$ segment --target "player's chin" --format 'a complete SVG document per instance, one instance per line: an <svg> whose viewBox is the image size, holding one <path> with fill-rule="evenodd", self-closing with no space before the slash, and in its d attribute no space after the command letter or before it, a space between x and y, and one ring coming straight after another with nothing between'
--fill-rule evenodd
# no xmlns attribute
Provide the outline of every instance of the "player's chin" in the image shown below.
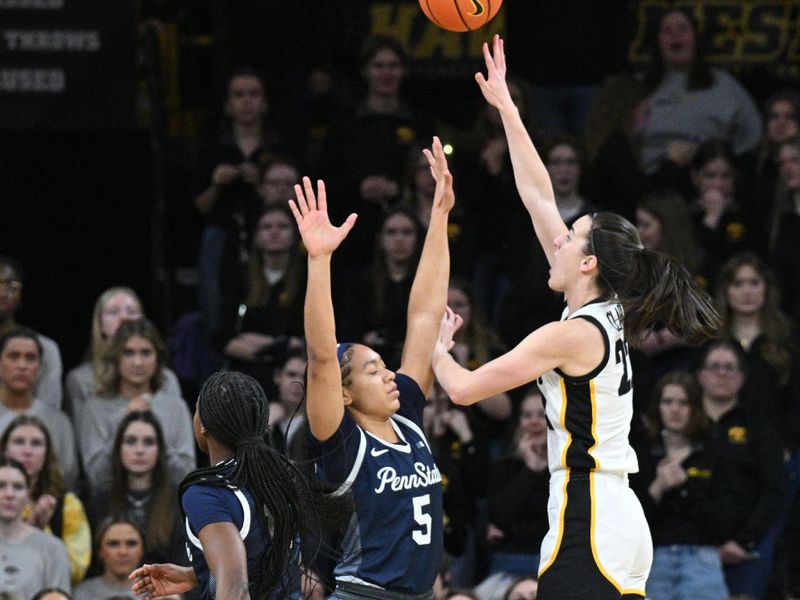
<svg viewBox="0 0 800 600"><path fill-rule="evenodd" d="M563 292L563 288L562 287L555 278L551 275L549 278L547 283L549 288L553 291L558 292Z"/></svg>

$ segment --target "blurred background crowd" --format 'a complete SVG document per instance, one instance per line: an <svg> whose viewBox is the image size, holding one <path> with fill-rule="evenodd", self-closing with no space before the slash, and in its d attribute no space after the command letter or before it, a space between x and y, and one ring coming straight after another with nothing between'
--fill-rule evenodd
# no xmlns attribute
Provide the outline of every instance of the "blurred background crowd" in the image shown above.
<svg viewBox="0 0 800 600"><path fill-rule="evenodd" d="M506 37L512 94L550 172L559 209L567 225L585 213L614 210L635 223L645 246L676 257L714 297L725 322L717 341L696 349L660 328L632 352L635 413L631 436L641 467L631 483L645 507L656 549L649 598L800 598L800 353L800 97L797 44L800 2L507 0L498 17L483 29L465 34L444 33L425 20L415 2L141 1L112 18L83 11L70 26L97 22L100 33L124 32L86 79L69 59L61 59L67 84L61 94L31 93L19 74L36 68L36 43L58 50L55 36L30 36L30 19L69 10L66 2L5 0L0 12L20 20L17 29L5 28L3 55L26 69L0 68L0 198L0 587L26 599L51 584L87 599L126 594L124 577L143 560L186 561L175 487L203 458L194 447L191 418L199 385L214 369L232 368L254 375L270 396L272 435L285 450L303 425L305 255L287 202L302 174L325 180L334 222L357 211L359 222L333 261L338 339L371 345L395 368L403 341L407 300L430 212L434 183L422 150L436 133L445 142L458 200L449 228L453 269L447 303L465 320L452 353L462 365L475 369L562 313L562 300L546 288L547 264L518 196L500 118L480 97L472 76L482 65L480 45L496 32ZM444 479L447 525L439 598L534 598L539 545L547 527L546 424L541 396L534 386L458 409L437 388L426 411L427 432ZM23 522L62 540L59 548L45 534L16 539L4 525ZM325 584L329 560L313 566ZM30 494L13 493L21 478Z"/></svg>

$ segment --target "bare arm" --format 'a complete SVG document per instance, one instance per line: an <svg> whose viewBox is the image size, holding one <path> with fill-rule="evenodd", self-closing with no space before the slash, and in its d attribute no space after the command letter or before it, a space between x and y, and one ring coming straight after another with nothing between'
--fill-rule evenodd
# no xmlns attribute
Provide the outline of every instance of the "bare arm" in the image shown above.
<svg viewBox="0 0 800 600"><path fill-rule="evenodd" d="M503 40L496 34L493 39L493 48L490 54L488 44L484 43L483 50L487 71L486 77L481 73L476 74L476 79L486 100L499 111L507 138L517 188L524 204L531 217L537 237L544 250L550 264L552 265L553 239L566 233L567 229L558 211L549 174L544 164L535 148L509 92L506 80L506 66Z"/></svg>
<svg viewBox="0 0 800 600"><path fill-rule="evenodd" d="M425 150L436 184L431 216L421 256L409 297L406 338L403 348L400 371L408 375L417 382L425 396L429 394L433 381L433 372L431 368L431 360L438 333L438 326L445 311L449 279L450 261L447 231L448 215L454 204L452 180L440 140L435 136L431 151Z"/></svg>
<svg viewBox="0 0 800 600"><path fill-rule="evenodd" d="M197 580L193 568L180 566L170 563L162 564L145 564L131 573L128 579L134 581L131 588L135 594L144 596L145 600L166 596L186 593L197 586Z"/></svg>
<svg viewBox="0 0 800 600"><path fill-rule="evenodd" d="M341 373L337 356L335 325L331 289L330 265L333 251L339 246L355 223L356 215L352 213L341 227L334 227L330 222L327 212L327 203L324 182L318 181L316 196L310 180L304 176L303 187L295 185L296 201L290 201L290 207L298 224L299 230L308 253L308 276L304 312L304 318L308 360L307 416L312 434L320 441L328 440L338 429L344 414Z"/></svg>
<svg viewBox="0 0 800 600"><path fill-rule="evenodd" d="M560 368L569 375L582 375L589 372L599 364L604 354L601 334L597 327L583 319L566 320L547 324L529 335L512 350L472 371L460 366L447 350L457 325L449 316L442 320L442 328L433 357L433 366L437 379L454 404L468 405L528 383L552 369Z"/></svg>
<svg viewBox="0 0 800 600"><path fill-rule="evenodd" d="M240 536L238 528L232 522L219 522L209 524L202 528L198 535L203 547L204 555L210 571L216 580L217 588L216 597L220 599L233 600L246 600L250 598L248 585L247 558L243 540Z"/></svg>

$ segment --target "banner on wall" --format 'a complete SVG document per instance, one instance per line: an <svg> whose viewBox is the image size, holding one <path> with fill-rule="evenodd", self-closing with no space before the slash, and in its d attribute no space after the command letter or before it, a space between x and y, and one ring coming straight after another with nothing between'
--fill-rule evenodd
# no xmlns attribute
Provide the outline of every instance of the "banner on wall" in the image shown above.
<svg viewBox="0 0 800 600"><path fill-rule="evenodd" d="M135 3L123 0L0 0L0 126L5 129L122 129L135 127L136 71L135 67L136 41Z"/></svg>
<svg viewBox="0 0 800 600"><path fill-rule="evenodd" d="M648 61L650 45L655 36L655 27L662 12L669 7L677 7L685 10L693 16L705 41L707 63L726 67L736 72L760 71L777 79L800 80L800 0L639 0L630 3L635 32L629 47L629 60L633 65L644 64Z"/></svg>

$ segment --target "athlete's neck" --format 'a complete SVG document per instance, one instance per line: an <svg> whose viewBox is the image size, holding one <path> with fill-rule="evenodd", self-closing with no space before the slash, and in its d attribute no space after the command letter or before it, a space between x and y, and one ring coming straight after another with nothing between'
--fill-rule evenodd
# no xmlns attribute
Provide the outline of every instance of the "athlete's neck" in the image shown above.
<svg viewBox="0 0 800 600"><path fill-rule="evenodd" d="M564 294L568 309L570 315L587 304L602 297L602 293L596 285L593 280L581 278L574 283L569 290L565 290Z"/></svg>
<svg viewBox="0 0 800 600"><path fill-rule="evenodd" d="M361 428L384 441L391 443L399 443L400 440L389 419L383 419L362 413L354 409L350 408L350 415Z"/></svg>

